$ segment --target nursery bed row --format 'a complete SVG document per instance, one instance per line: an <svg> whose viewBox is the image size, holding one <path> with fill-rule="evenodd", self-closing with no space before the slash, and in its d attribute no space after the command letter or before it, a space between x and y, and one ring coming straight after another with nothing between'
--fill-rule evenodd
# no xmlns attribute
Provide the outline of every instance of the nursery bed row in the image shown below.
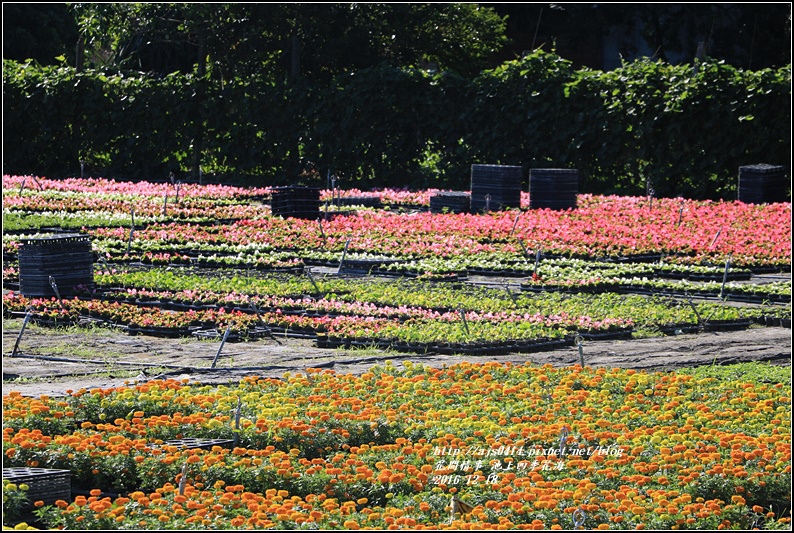
<svg viewBox="0 0 794 533"><path fill-rule="evenodd" d="M368 253L384 257L408 257L414 260L445 259L483 254L511 254L517 260L530 249L533 256L539 251L549 257L557 256L597 258L614 256L625 257L633 262L656 260L664 253L667 261L695 264L704 263L723 265L728 259L735 268L761 267L790 268L790 243L786 236L790 231L790 214L783 203L759 207L739 204L691 204L691 215L679 223L674 223L680 203L673 202L656 212L639 209L633 199L604 198L568 212L556 213L543 210L516 213L498 212L485 215L454 216L423 213L407 216L390 213L368 213L322 222L266 216L247 218L231 224L206 227L184 224L157 224L136 231L130 240L130 228L101 228L90 232L98 251L120 257L130 244L138 255L146 252L165 253L189 247L197 250L205 246L205 252L221 253L247 244L271 250L294 250L300 253L337 258L347 247L350 254ZM730 221L729 225L704 228L706 220Z"/></svg>
<svg viewBox="0 0 794 533"><path fill-rule="evenodd" d="M64 526L69 529L316 528L320 529L515 528L668 529L687 526L698 529L786 528L790 514L790 384L743 379L738 381L678 373L646 373L627 370L466 363L435 369L408 362L403 369L381 365L358 377L310 368L305 374L277 379L245 378L238 386L210 386L163 379L128 387L72 391L66 398L29 398L13 393L4 397L3 451L7 467L67 469L78 495L37 512L45 527ZM471 505L471 513L450 513L451 495Z"/></svg>
<svg viewBox="0 0 794 533"><path fill-rule="evenodd" d="M469 296L459 289L452 291L431 284L415 283L397 286L377 280L322 280L330 296L276 295L259 291L274 287L272 280L231 277L205 281L190 289L167 291L169 280L190 283L172 271L163 271L160 279L146 271L129 274L105 274L100 280L129 283L163 282L160 290L130 288L99 292L69 300L31 299L11 293L4 296L4 313L24 314L29 309L37 323L52 325L99 323L125 328L129 333L173 337L192 336L211 339L252 340L281 335L315 339L320 347L368 345L422 353L481 353L528 352L571 344L576 336L592 339L629 337L637 326L646 334L701 330L746 328L753 324L791 326L783 307L742 308L713 304L681 303L669 298L629 296L608 293L584 295L516 295L503 291L469 288ZM316 281L292 281L292 290L317 288ZM431 303L442 301L450 307L438 308ZM236 292L244 287L249 293Z"/></svg>

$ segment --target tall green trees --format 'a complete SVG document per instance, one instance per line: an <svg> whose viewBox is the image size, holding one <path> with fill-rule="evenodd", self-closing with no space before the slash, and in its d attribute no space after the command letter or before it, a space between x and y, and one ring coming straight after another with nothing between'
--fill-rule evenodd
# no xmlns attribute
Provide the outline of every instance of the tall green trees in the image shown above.
<svg viewBox="0 0 794 533"><path fill-rule="evenodd" d="M339 74L371 68L383 63L399 68L414 66L450 70L473 76L486 66L489 58L504 42L504 21L491 9L472 4L384 4L330 3L301 4L279 3L181 4L165 3L73 4L89 64L166 74L176 71L193 75L190 99L196 103L191 114L192 176L197 178L204 146L204 131L213 125L206 113L218 109L206 101L209 84L239 86L242 79L276 89L282 99L274 111L282 119L295 125L293 132L280 142L287 160L287 175L297 176L303 165L301 130L307 100L303 97L304 78L314 83L326 83ZM246 124L225 124L224 128L246 130ZM216 102L221 107L228 102Z"/></svg>
<svg viewBox="0 0 794 533"><path fill-rule="evenodd" d="M779 163L790 160L790 67L748 72L706 57L694 67L647 60L627 62L610 72L575 70L575 63L555 53L528 50L521 58L493 64L494 53L505 46L505 18L479 4L315 4L265 3L187 4L90 3L68 5L80 32L74 36L82 68L71 54L49 61L4 61L4 168L15 173L74 174L83 160L89 172L110 177L164 179L170 171L197 180L201 170L237 180L247 177L267 184L300 183L320 185L330 170L351 186L409 185L466 188L471 163L578 167L584 190L641 193L651 184L659 194L729 197L738 164ZM561 10L544 7L545 16L532 24L540 38L551 22L583 29L589 21L602 30L624 16L627 29L640 15L641 7L565 4ZM666 16L683 22L701 10L677 7ZM514 17L517 8L493 5ZM660 15L658 8L647 8L645 16Z"/></svg>
<svg viewBox="0 0 794 533"><path fill-rule="evenodd" d="M78 25L64 3L4 3L2 7L3 13L3 58L17 60L33 59L43 64L51 64L56 62L56 57L63 56L74 57L74 52L78 37Z"/></svg>
<svg viewBox="0 0 794 533"><path fill-rule="evenodd" d="M72 6L86 45L89 61L160 73L191 70L191 66L207 59L225 79L255 75L273 77L283 74L318 76L371 67L383 61L397 67L435 64L438 68L454 70L467 75L474 75L487 65L487 59L504 44L505 21L491 9L474 4L326 3L303 4L281 3L176 4L170 3L79 3Z"/></svg>

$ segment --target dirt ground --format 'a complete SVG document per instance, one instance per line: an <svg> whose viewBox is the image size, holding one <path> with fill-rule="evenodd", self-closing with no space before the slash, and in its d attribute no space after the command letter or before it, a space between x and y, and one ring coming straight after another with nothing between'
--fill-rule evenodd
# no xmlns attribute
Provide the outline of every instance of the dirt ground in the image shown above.
<svg viewBox="0 0 794 533"><path fill-rule="evenodd" d="M463 361L480 362L490 361L568 366L579 363L579 350L575 347L566 347L547 352L496 356L473 356L403 353L373 349L348 350L317 348L310 339L280 338L225 344L219 353L221 342L192 339L169 339L145 336L131 336L123 332L96 328L86 333L75 330L56 330L29 325L19 341L16 357L11 357L22 323L20 319L3 321L3 395L15 390L27 395L63 395L68 389L117 387L127 383L165 377L184 378L205 383L231 383L247 375L282 377L286 372L301 373L307 368L327 368L339 373L361 374L376 364L385 364L388 360L398 367L406 360L436 367L452 365ZM656 338L584 342L583 349L585 364L592 367L619 367L653 371L714 364L720 365L754 361L790 366L792 352L791 329L755 326L745 330L729 332L707 332Z"/></svg>

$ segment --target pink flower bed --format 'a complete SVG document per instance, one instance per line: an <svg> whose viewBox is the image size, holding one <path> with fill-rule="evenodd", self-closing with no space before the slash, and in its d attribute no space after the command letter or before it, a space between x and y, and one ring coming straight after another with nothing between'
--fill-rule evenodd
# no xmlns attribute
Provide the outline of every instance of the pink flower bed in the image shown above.
<svg viewBox="0 0 794 533"><path fill-rule="evenodd" d="M173 243L261 243L276 249L307 250L341 250L349 239L349 251L416 258L495 253L522 254L524 249L552 254L590 258L664 254L672 261L723 263L729 258L734 266L791 266L791 203L753 204L656 198L651 205L645 197L596 196L579 194L577 208L563 211L542 209L494 212L486 215L417 213L398 214L387 211L364 211L355 216L336 217L319 225L317 221L263 216L264 212L238 209L235 215L251 215L235 224L210 228L173 224L154 225L135 233L139 240L158 239ZM172 184L133 183L99 179L48 180L44 178L3 176L3 187L12 189L26 182L26 187L48 190L71 190L89 193L113 193L130 196L131 201L142 196L152 199L152 210L156 210L159 198L175 191ZM246 189L216 185L183 184L179 192L191 201L267 194L269 189ZM366 193L356 190L344 191L344 195L380 195L385 203L426 204L436 189L419 192L391 189ZM126 239L127 234L119 229L100 229L93 232L94 237ZM4 207L22 206L31 201L17 195L4 195ZM97 200L97 209L114 206ZM528 205L528 193L522 193L522 205Z"/></svg>
<svg viewBox="0 0 794 533"><path fill-rule="evenodd" d="M590 206L566 211L537 210L496 212L486 215L417 213L409 215L399 215L387 212L367 212L354 216L338 217L322 223L322 233L316 221L267 217L245 220L223 227L204 228L181 225L156 225L136 233L138 239L167 241L175 244L193 242L259 243L278 249L341 250L349 239L349 250L405 257L453 257L462 254L501 253L522 254L521 242L529 250L541 249L545 253L584 257L609 257L648 254L678 255L680 260L723 263L729 257L735 266L791 265L791 204L750 205L737 202L687 202L679 226L678 221L679 200L655 200L653 209L649 210L643 199L607 197L601 199L587 199ZM124 229L101 229L94 232L95 237L126 238Z"/></svg>
<svg viewBox="0 0 794 533"><path fill-rule="evenodd" d="M118 181L101 178L71 178L60 180L54 180L41 177L27 176L15 176L3 175L3 188L19 188L25 181L25 188L38 190L67 191L87 193L117 194L137 196L151 196L162 197L166 194L174 195L174 186L170 183L135 182ZM224 185L201 185L190 183L181 183L180 188L180 195L185 197L224 198L258 196L271 193L269 188L246 188Z"/></svg>

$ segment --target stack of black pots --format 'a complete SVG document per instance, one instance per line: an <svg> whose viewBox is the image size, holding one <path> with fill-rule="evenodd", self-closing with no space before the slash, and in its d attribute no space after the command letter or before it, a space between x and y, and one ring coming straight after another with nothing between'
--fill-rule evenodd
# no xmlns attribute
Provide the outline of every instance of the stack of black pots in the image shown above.
<svg viewBox="0 0 794 533"><path fill-rule="evenodd" d="M471 168L471 191L470 212L479 213L486 211L495 211L512 208L520 208L523 171L522 166L473 164Z"/></svg>
<svg viewBox="0 0 794 533"><path fill-rule="evenodd" d="M790 201L788 193L785 167L766 164L759 164L739 167L738 200L745 203L761 204Z"/></svg>
<svg viewBox="0 0 794 533"><path fill-rule="evenodd" d="M430 211L433 213L465 213L469 211L471 199L471 194L467 192L455 191L445 191L437 193L430 197Z"/></svg>
<svg viewBox="0 0 794 533"><path fill-rule="evenodd" d="M272 214L276 216L288 217L312 220L320 217L320 189L307 187L278 187L271 190L271 204Z"/></svg>
<svg viewBox="0 0 794 533"><path fill-rule="evenodd" d="M538 209L545 208L555 210L562 210L576 207L577 201L579 174L577 169L559 169L538 168L529 170L529 191L530 209Z"/></svg>
<svg viewBox="0 0 794 533"><path fill-rule="evenodd" d="M19 251L19 266L20 292L26 297L36 297L71 296L77 293L79 287L91 290L95 287L93 275L93 253L89 236L80 234L64 234L50 237L23 239ZM53 287L51 281L55 283L58 293Z"/></svg>

